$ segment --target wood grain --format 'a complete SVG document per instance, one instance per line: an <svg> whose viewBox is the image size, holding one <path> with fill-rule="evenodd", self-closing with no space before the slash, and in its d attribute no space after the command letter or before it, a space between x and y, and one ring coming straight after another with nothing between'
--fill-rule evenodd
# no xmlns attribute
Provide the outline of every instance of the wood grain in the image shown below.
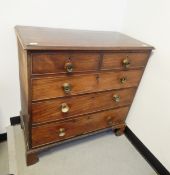
<svg viewBox="0 0 170 175"><path fill-rule="evenodd" d="M16 26L15 29L17 35L24 49L31 50L151 50L154 48L153 47L147 44L126 35L118 32L104 31L97 31L79 30L65 29L61 29L42 27L20 26Z"/></svg>
<svg viewBox="0 0 170 175"><path fill-rule="evenodd" d="M25 136L25 142L28 147L30 147L31 143L30 142L30 123L31 125L30 119L30 115L29 110L30 112L30 106L29 106L31 98L30 93L30 87L29 70L29 60L27 60L27 52L23 50L21 45L19 41L18 42L18 50L19 68L20 86L20 91L21 107L20 116L21 114L22 121L24 125L23 127Z"/></svg>
<svg viewBox="0 0 170 175"><path fill-rule="evenodd" d="M73 137L87 133L93 131L99 130L105 128L110 127L113 125L124 123L124 121L127 115L129 109L130 108L126 107L125 108L121 108L114 110L109 110L104 112L100 112L95 114L83 116L83 117L65 121L64 122L47 124L37 127L33 127L32 130L32 147L42 146L41 145L59 141ZM59 136L59 130L60 128L64 128L66 134L62 137Z"/></svg>
<svg viewBox="0 0 170 175"><path fill-rule="evenodd" d="M136 90L135 88L131 88L129 89L117 90L99 93L83 95L79 96L69 97L51 100L49 100L41 102L37 102L32 104L32 123L50 122L51 121L60 120L85 114L90 113L97 111L113 108L131 104L132 101ZM69 106L70 110L66 113L62 113L61 108L61 103L65 103ZM112 96L116 94L120 96L120 102L115 102Z"/></svg>
<svg viewBox="0 0 170 175"><path fill-rule="evenodd" d="M128 59L130 61L130 65L128 69L141 68L145 66L148 60L150 53L151 52L145 52L131 53L127 53L129 52L125 53L124 52L122 53L105 53L103 56L103 63L101 69L103 70L120 69L120 70L124 69L126 68L124 68L122 63L124 59Z"/></svg>
<svg viewBox="0 0 170 175"><path fill-rule="evenodd" d="M53 98L60 97L68 96L87 93L96 92L115 89L127 88L132 87L136 87L138 84L142 76L143 70L130 70L132 71L111 72L105 72L93 74L80 75L56 77L38 78L32 79L32 100L34 101ZM63 89L63 84L68 82L71 86L71 91L70 93L66 93ZM125 78L124 77L127 79L125 83L121 83L121 78Z"/></svg>
<svg viewBox="0 0 170 175"><path fill-rule="evenodd" d="M62 143L85 135L102 131L108 128L117 129L117 134L122 134L125 127L125 120L133 100L140 81L153 47L147 44L123 34L116 32L78 30L20 26L16 26L15 29L18 41L19 69L21 96L21 117L24 129L26 154L27 165L31 165L38 161L38 153L42 150L47 149L54 145ZM69 108L67 114L61 111L61 103L66 103ZM71 91L67 93L63 90L63 83L71 85ZM122 62L125 58L129 60L125 62L128 66L123 65Z"/></svg>
<svg viewBox="0 0 170 175"><path fill-rule="evenodd" d="M97 53L79 52L74 53L70 52L54 52L56 53L50 52L52 53L44 53L32 54L32 73L35 74L41 74L62 73L66 73L65 64L68 63L68 62L73 64L73 72L80 72L91 71L95 71L98 69L99 63L99 56L101 56Z"/></svg>

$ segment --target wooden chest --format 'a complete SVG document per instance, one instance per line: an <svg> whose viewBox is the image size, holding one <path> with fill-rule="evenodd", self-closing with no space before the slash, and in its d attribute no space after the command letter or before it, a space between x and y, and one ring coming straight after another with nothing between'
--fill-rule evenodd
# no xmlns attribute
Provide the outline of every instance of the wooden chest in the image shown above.
<svg viewBox="0 0 170 175"><path fill-rule="evenodd" d="M27 165L31 165L38 161L37 153L54 145L84 136L109 129L113 129L117 135L122 134L125 128L125 120L133 100L140 81L153 47L149 45L117 32L86 31L80 30L56 29L35 27L15 26L18 41L21 97L21 120L25 135L26 151Z"/></svg>

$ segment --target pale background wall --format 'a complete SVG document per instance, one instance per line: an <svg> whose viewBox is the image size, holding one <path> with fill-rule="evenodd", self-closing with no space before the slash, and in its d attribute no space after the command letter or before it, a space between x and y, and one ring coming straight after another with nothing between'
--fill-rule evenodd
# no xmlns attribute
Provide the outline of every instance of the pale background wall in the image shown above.
<svg viewBox="0 0 170 175"><path fill-rule="evenodd" d="M140 1L132 0L128 0L127 6L127 10L125 15L124 24L124 32L135 37L151 44L156 48L153 55L150 60L145 73L143 79L141 83L136 97L131 109L128 117L127 122L129 126L132 130L140 139L152 152L170 171L170 43L169 45L170 37L170 1L168 0L160 1L162 0L144 0Z"/></svg>
<svg viewBox="0 0 170 175"><path fill-rule="evenodd" d="M133 131L164 165L170 170L170 109L169 105L170 97L170 71L169 67L170 63L169 52L168 52L170 36L170 10L169 12L170 2L167 0L162 1L160 0L141 1L131 0L99 0L101 1L93 0L66 0L47 0L41 1L27 0L17 0L13 1L8 0L4 1L0 1L0 58L1 63L0 66L0 133L5 132L5 128L9 123L9 118L19 114L20 106L18 70L18 66L16 40L13 28L16 24L23 25L43 26L69 28L100 30L112 30L121 31L149 43L157 48L148 65L133 105L128 116L127 122L129 126Z"/></svg>
<svg viewBox="0 0 170 175"><path fill-rule="evenodd" d="M0 1L0 133L5 132L5 128L9 123L9 118L13 116L19 115L20 107L20 95L19 88L18 67L17 48L15 35L13 26L18 25L22 25L45 26L51 27L72 28L81 29L104 30L115 30L120 31L122 28L122 24L124 15L126 0L99 0L101 1L95 0L44 0L16 0L14 1L10 0Z"/></svg>

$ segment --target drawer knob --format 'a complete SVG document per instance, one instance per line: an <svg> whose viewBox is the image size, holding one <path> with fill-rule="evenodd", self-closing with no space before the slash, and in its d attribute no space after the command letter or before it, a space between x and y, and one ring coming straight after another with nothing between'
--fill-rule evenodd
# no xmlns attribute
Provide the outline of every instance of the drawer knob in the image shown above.
<svg viewBox="0 0 170 175"><path fill-rule="evenodd" d="M64 83L63 85L63 89L65 93L70 93L71 89L71 85L68 83Z"/></svg>
<svg viewBox="0 0 170 175"><path fill-rule="evenodd" d="M70 62L69 62L65 64L65 68L68 73L74 72L73 71L73 64Z"/></svg>
<svg viewBox="0 0 170 175"><path fill-rule="evenodd" d="M124 77L120 78L120 83L123 84L127 82L127 77Z"/></svg>
<svg viewBox="0 0 170 175"><path fill-rule="evenodd" d="M114 125L113 124L112 117L109 116L107 119L107 124L110 126Z"/></svg>
<svg viewBox="0 0 170 175"><path fill-rule="evenodd" d="M67 113L69 110L70 109L68 105L66 104L68 103L62 103L61 105L61 109L62 113Z"/></svg>
<svg viewBox="0 0 170 175"><path fill-rule="evenodd" d="M64 137L66 135L65 128L60 128L59 131L59 137Z"/></svg>
<svg viewBox="0 0 170 175"><path fill-rule="evenodd" d="M113 100L116 102L120 102L120 96L116 94L114 95L113 96Z"/></svg>
<svg viewBox="0 0 170 175"><path fill-rule="evenodd" d="M128 55L127 58L126 58L122 61L122 65L126 68L129 68L130 64L130 60L128 59Z"/></svg>

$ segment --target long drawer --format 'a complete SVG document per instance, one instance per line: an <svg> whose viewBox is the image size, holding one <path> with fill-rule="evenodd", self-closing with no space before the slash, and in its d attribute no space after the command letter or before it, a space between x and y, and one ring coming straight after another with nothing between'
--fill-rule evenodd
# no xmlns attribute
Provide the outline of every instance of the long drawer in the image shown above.
<svg viewBox="0 0 170 175"><path fill-rule="evenodd" d="M133 87L137 86L142 76L143 70L128 70L130 71L112 72L106 72L95 74L78 75L72 76L53 77L47 78L48 77L38 78L32 79L32 101L47 99L59 97L69 96L71 95L82 94L92 92L96 92L100 91L116 89Z"/></svg>
<svg viewBox="0 0 170 175"><path fill-rule="evenodd" d="M49 122L58 120L62 120L67 118L76 117L80 115L86 114L98 111L114 108L131 104L132 101L136 90L135 88L129 88L131 89L115 90L104 92L96 93L69 97L50 100L39 102L32 103L32 122L33 124L45 122Z"/></svg>
<svg viewBox="0 0 170 175"><path fill-rule="evenodd" d="M62 122L58 122L39 126L35 127L32 128L32 148L55 142L63 140L80 135L90 132L102 129L113 126L114 125L124 123L124 121L127 115L129 108L130 107L125 107L123 108L116 109L114 110L110 110L103 112L96 113L91 115L87 115L79 118L69 120Z"/></svg>

